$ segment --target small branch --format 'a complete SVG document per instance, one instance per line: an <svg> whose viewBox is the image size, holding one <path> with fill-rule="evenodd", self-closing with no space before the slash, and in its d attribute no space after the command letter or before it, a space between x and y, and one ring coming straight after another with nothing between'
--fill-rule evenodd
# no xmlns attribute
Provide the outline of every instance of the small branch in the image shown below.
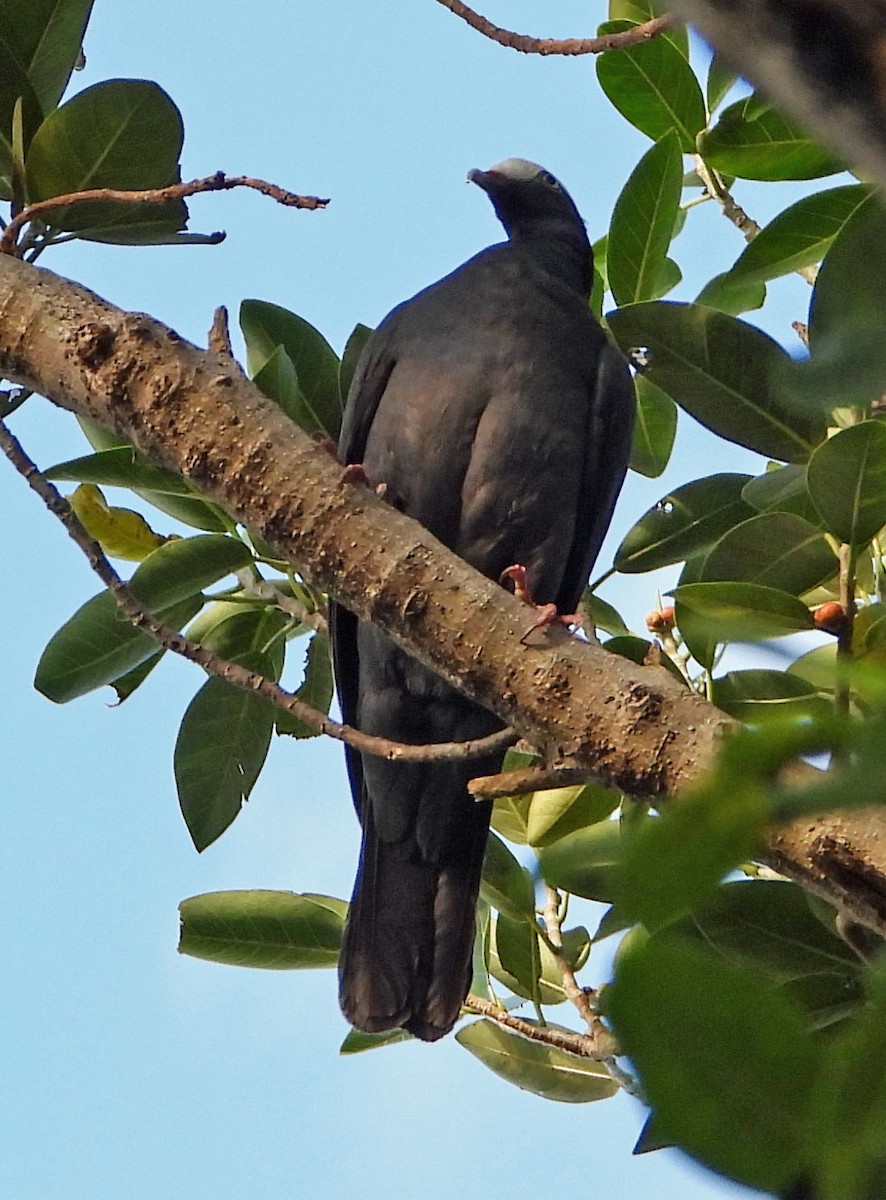
<svg viewBox="0 0 886 1200"><path fill-rule="evenodd" d="M42 500L50 512L58 518L86 557L91 567L111 592L121 610L135 626L148 634L166 649L196 663L209 672L246 691L262 695L274 705L291 713L317 732L347 743L360 751L393 760L418 762L473 759L513 744L518 739L513 730L505 729L481 739L421 746L400 743L366 734L331 719L261 675L227 661L200 644L168 627L145 611L111 565L98 544L89 535L63 496L42 474L4 423L0 420L0 449Z"/></svg>
<svg viewBox="0 0 886 1200"><path fill-rule="evenodd" d="M585 768L562 766L536 766L473 779L468 783L468 790L476 801L493 800L508 796L583 784L596 781L596 777Z"/></svg>
<svg viewBox="0 0 886 1200"><path fill-rule="evenodd" d="M675 22L668 13L622 32L593 38L575 39L551 39L537 38L512 32L497 26L470 8L460 0L438 0L442 5L484 36L507 48L529 54L574 56L588 54L597 54L611 50L626 49L659 35Z"/></svg>
<svg viewBox="0 0 886 1200"><path fill-rule="evenodd" d="M295 597L287 594L272 581L256 578L252 571L247 568L237 573L237 578L245 595L273 604L296 619L301 624L305 625L328 637L328 622L320 611L311 611Z"/></svg>
<svg viewBox="0 0 886 1200"><path fill-rule="evenodd" d="M221 171L205 178L171 185L162 188L130 191L107 188L90 189L51 198L27 206L11 220L0 238L0 253L18 256L17 242L19 231L36 217L74 205L97 202L113 202L137 205L154 204L182 199L199 193L221 191L242 187L254 189L285 206L314 210L326 207L330 200L296 194L273 184L247 176L228 177Z"/></svg>
<svg viewBox="0 0 886 1200"><path fill-rule="evenodd" d="M577 981L573 967L563 953L560 908L560 895L556 888L546 884L545 891L546 900L542 913L547 935L547 944L555 958L562 982L564 990L588 1028L589 1033L597 1042L602 1035L609 1036L592 1006L587 992ZM609 1054L615 1054L614 1048Z"/></svg>
<svg viewBox="0 0 886 1200"><path fill-rule="evenodd" d="M464 1007L471 1012L488 1018L530 1039L584 1058L607 1063L612 1056L613 1050L611 1035L601 1026L604 1036L599 1039L589 1034L578 1034L548 1026L539 1026L505 1011L492 1002L470 993L464 1003Z"/></svg>
<svg viewBox="0 0 886 1200"><path fill-rule="evenodd" d="M709 194L719 203L725 217L736 226L749 243L761 232L761 226L751 218L734 199L717 172L709 166L701 156L696 153L693 157L696 170Z"/></svg>

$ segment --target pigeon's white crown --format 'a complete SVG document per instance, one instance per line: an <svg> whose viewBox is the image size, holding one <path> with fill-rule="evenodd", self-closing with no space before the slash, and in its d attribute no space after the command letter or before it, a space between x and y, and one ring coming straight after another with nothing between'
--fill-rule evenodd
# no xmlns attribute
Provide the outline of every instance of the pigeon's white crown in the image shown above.
<svg viewBox="0 0 886 1200"><path fill-rule="evenodd" d="M516 180L531 180L543 172L547 173L540 165L521 158L508 158L490 168L489 171Z"/></svg>

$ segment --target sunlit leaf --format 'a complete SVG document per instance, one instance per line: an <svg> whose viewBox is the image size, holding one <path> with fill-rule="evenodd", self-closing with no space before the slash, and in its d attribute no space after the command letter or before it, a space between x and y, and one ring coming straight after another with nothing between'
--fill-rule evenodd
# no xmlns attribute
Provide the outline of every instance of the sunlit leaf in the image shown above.
<svg viewBox="0 0 886 1200"><path fill-rule="evenodd" d="M660 288L681 194L682 156L676 135L672 129L649 149L634 169L616 201L610 228L608 246L609 286L618 305L657 298L664 293Z"/></svg>
<svg viewBox="0 0 886 1200"><path fill-rule="evenodd" d="M741 178L767 181L812 179L835 173L841 169L841 164L807 137L793 122L771 107L750 108L750 99L746 98L731 105L722 112L716 125L701 135L699 148L703 158L716 169Z"/></svg>
<svg viewBox="0 0 886 1200"><path fill-rule="evenodd" d="M336 966L347 904L333 899L272 890L241 890L209 893L185 899L179 906L181 925L179 952L193 957L231 965L281 970Z"/></svg>

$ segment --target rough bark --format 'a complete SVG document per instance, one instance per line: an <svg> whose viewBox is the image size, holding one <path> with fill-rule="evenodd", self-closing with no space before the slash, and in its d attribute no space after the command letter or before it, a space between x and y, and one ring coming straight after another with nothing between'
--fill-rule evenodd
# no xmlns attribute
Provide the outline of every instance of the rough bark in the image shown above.
<svg viewBox="0 0 886 1200"><path fill-rule="evenodd" d="M641 797L668 796L695 779L710 762L731 720L674 680L662 667L640 667L555 629L536 633L522 643L529 621L526 606L466 565L415 523L383 503L368 489L342 482L342 468L243 377L228 357L196 348L149 316L125 313L78 285L9 257L0 257L0 374L118 432L158 463L182 474L358 615L381 625L397 641L468 694L495 711L551 761L587 768L606 783ZM836 821L801 822L776 834L770 859L778 869L843 906L849 916L886 932L886 825L878 812L845 815ZM838 846L839 870L830 862L826 850Z"/></svg>

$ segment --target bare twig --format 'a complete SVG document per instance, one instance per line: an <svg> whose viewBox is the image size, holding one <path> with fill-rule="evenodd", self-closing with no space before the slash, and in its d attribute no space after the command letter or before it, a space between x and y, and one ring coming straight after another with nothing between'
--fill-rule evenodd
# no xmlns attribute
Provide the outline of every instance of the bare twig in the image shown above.
<svg viewBox="0 0 886 1200"><path fill-rule="evenodd" d="M27 206L11 220L0 238L0 253L18 256L17 242L19 231L33 219L69 206L98 202L113 202L137 205L154 204L182 199L199 193L221 191L242 187L254 189L285 206L314 210L324 208L330 201L319 197L299 195L268 182L247 176L228 177L221 171L210 176L161 188L141 190L121 190L109 188L90 189L51 198Z"/></svg>
<svg viewBox="0 0 886 1200"><path fill-rule="evenodd" d="M301 624L305 625L328 637L328 624L324 615L318 611L309 611L308 607L295 597L286 593L278 586L270 580L257 578L253 572L247 568L236 574L245 595L273 604L296 619Z"/></svg>
<svg viewBox="0 0 886 1200"><path fill-rule="evenodd" d="M720 204L724 216L736 226L749 243L761 232L761 226L748 215L734 199L719 174L705 162L701 155L695 154L693 158L696 171L710 196Z"/></svg>
<svg viewBox="0 0 886 1200"><path fill-rule="evenodd" d="M437 0L447 9L462 19L478 32L505 47L529 54L571 56L600 53L612 50L625 49L659 35L673 24L673 18L666 14L622 32L590 38L556 39L537 38L512 32L497 26L459 0Z"/></svg>
<svg viewBox="0 0 886 1200"><path fill-rule="evenodd" d="M505 1011L492 1002L470 993L463 1004L469 1011L488 1018L534 1041L549 1045L584 1058L608 1063L613 1053L613 1044L610 1033L601 1026L602 1033L599 1038L588 1034L579 1034L548 1026L539 1026Z"/></svg>
<svg viewBox="0 0 886 1200"><path fill-rule="evenodd" d="M146 612L111 565L98 544L87 532L64 497L42 474L4 423L0 420L0 449L48 508L61 522L86 557L91 567L110 591L119 607L136 627L147 633L166 649L196 663L212 674L248 692L260 694L274 705L291 713L317 732L347 743L360 751L393 760L414 761L464 760L482 756L513 744L518 738L512 730L506 729L481 739L420 746L400 743L366 734L329 718L260 674L227 661L200 644L170 628Z"/></svg>
<svg viewBox="0 0 886 1200"><path fill-rule="evenodd" d="M577 982L574 970L563 952L560 910L561 896L555 887L545 885L545 903L542 914L547 934L547 945L554 957L560 974L564 991L579 1013L595 1041L606 1032L591 1004L588 993Z"/></svg>
<svg viewBox="0 0 886 1200"><path fill-rule="evenodd" d="M588 783L595 780L595 776L584 767L556 766L535 766L488 776L477 777L468 784L468 790L476 801L493 800L508 796Z"/></svg>

